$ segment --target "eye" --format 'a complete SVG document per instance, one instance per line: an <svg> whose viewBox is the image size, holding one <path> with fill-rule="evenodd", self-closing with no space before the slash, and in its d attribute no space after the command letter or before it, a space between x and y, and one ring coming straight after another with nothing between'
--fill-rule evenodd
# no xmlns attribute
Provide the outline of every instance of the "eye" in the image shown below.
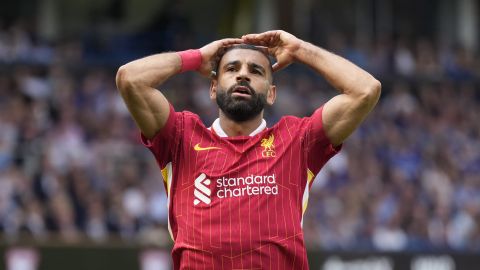
<svg viewBox="0 0 480 270"><path fill-rule="evenodd" d="M235 71L235 67L234 66L230 66L226 68L226 71L230 72Z"/></svg>
<svg viewBox="0 0 480 270"><path fill-rule="evenodd" d="M262 75L262 72L260 70L256 69L252 69L251 72L251 73L255 74Z"/></svg>

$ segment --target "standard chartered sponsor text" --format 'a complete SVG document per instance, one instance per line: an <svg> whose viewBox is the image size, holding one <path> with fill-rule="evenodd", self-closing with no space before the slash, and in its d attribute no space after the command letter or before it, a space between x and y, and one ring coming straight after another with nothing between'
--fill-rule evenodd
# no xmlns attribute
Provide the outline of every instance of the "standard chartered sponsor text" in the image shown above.
<svg viewBox="0 0 480 270"><path fill-rule="evenodd" d="M216 180L217 194L218 198L225 198L246 196L269 195L278 195L278 186L276 182L275 174L269 175L253 175L253 174L246 177L229 178L225 177L219 178Z"/></svg>

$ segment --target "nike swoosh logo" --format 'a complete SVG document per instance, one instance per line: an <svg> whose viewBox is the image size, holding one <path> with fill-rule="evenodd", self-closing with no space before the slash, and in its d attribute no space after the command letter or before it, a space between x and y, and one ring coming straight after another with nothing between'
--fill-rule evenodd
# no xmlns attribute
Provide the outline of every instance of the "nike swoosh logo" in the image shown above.
<svg viewBox="0 0 480 270"><path fill-rule="evenodd" d="M202 147L201 148L200 143L198 143L194 146L194 150L197 151L215 150L222 149L219 147Z"/></svg>

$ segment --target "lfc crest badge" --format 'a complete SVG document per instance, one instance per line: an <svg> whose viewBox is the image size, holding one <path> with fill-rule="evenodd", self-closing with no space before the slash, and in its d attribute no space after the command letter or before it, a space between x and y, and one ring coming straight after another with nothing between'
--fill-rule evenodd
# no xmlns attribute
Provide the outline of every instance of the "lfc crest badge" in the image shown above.
<svg viewBox="0 0 480 270"><path fill-rule="evenodd" d="M275 157L276 155L276 154L274 150L275 147L274 142L274 135L272 134L267 138L263 138L261 141L261 145L264 149L262 152L262 156L266 158Z"/></svg>

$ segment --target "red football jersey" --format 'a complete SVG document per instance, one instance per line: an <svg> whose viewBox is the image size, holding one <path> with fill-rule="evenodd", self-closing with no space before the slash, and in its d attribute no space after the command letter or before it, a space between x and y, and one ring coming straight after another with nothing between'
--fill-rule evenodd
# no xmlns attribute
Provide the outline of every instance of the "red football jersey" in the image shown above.
<svg viewBox="0 0 480 270"><path fill-rule="evenodd" d="M150 141L142 137L144 143L153 153L162 171L168 196L169 220L169 230L174 243L172 254L174 269L308 269L308 265L302 230L302 219L307 206L309 189L315 176L328 159L337 153L340 147L334 148L325 135L322 125L322 108L318 109L311 117L300 118L289 116L283 117L277 124L270 128L266 127L265 121L249 136L227 137L216 120L210 129L205 127L198 116L190 112L177 112L171 107L170 116L164 128Z"/></svg>

